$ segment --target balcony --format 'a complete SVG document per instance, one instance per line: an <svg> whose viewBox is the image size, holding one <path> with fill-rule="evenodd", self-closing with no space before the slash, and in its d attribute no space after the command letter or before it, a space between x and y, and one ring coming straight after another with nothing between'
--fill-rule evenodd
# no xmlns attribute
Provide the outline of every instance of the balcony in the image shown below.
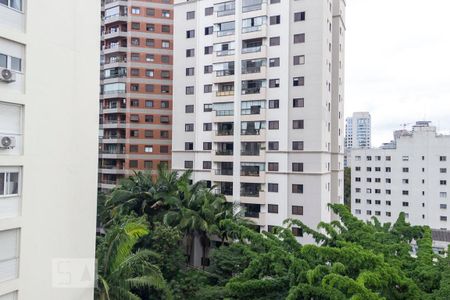
<svg viewBox="0 0 450 300"><path fill-rule="evenodd" d="M118 13L113 15L107 16L104 17L103 20L102 20L105 25L117 22L127 22L128 16L128 14L123 12L122 13Z"/></svg>
<svg viewBox="0 0 450 300"><path fill-rule="evenodd" d="M233 174L233 169L216 169L215 171L215 175L230 176L234 175Z"/></svg>
<svg viewBox="0 0 450 300"><path fill-rule="evenodd" d="M248 67L242 68L242 74L249 74L260 73L262 68L262 66L257 66L253 67Z"/></svg>
<svg viewBox="0 0 450 300"><path fill-rule="evenodd" d="M225 30L217 31L217 37L221 37L233 35L235 34L235 29L228 29L230 30Z"/></svg>
<svg viewBox="0 0 450 300"><path fill-rule="evenodd" d="M259 26L255 26L243 27L242 29L242 33L248 33L253 32L262 31L262 30L265 25L257 25Z"/></svg>
<svg viewBox="0 0 450 300"><path fill-rule="evenodd" d="M225 90L221 91L217 91L216 93L216 96L220 97L227 96L234 96L234 90Z"/></svg>
<svg viewBox="0 0 450 300"><path fill-rule="evenodd" d="M259 218L260 214L260 212L258 211L245 211L244 216L250 218Z"/></svg>
<svg viewBox="0 0 450 300"><path fill-rule="evenodd" d="M261 129L242 129L241 131L241 135L260 135L261 133Z"/></svg>
<svg viewBox="0 0 450 300"><path fill-rule="evenodd" d="M216 133L217 136L233 136L234 134L234 130L232 129L225 129L221 130L217 130Z"/></svg>
<svg viewBox="0 0 450 300"><path fill-rule="evenodd" d="M230 56L235 54L235 49L228 49L226 50L220 50L215 52L216 56L221 57L226 56Z"/></svg>
<svg viewBox="0 0 450 300"><path fill-rule="evenodd" d="M216 112L216 116L220 117L223 116L233 116L234 114L234 110L217 110Z"/></svg>
<svg viewBox="0 0 450 300"><path fill-rule="evenodd" d="M234 69L230 69L226 70L220 70L216 71L216 77L231 76L235 74L235 73Z"/></svg>
<svg viewBox="0 0 450 300"><path fill-rule="evenodd" d="M99 152L101 154L125 154L125 149L100 149Z"/></svg>
<svg viewBox="0 0 450 300"><path fill-rule="evenodd" d="M242 48L241 53L243 54L252 53L261 52L262 46L263 45L258 45L260 46L252 46L244 48Z"/></svg>
<svg viewBox="0 0 450 300"><path fill-rule="evenodd" d="M233 154L233 150L231 149L219 149L221 150L217 150L216 153L217 156L232 156Z"/></svg>
<svg viewBox="0 0 450 300"><path fill-rule="evenodd" d="M242 166L241 169L241 173L240 171L241 176L251 176L258 177L260 174L260 170L259 166Z"/></svg>
<svg viewBox="0 0 450 300"><path fill-rule="evenodd" d="M259 190L255 190L251 189L241 188L240 196L241 195L243 197L254 197L256 198L260 196L260 192Z"/></svg>
<svg viewBox="0 0 450 300"><path fill-rule="evenodd" d="M261 87L253 87L249 88L243 88L241 92L242 95L255 94L257 94L261 93Z"/></svg>
<svg viewBox="0 0 450 300"><path fill-rule="evenodd" d="M121 30L120 28L118 29L111 29L103 31L101 36L104 40L116 38L121 37L126 38L127 36L128 31L126 30Z"/></svg>

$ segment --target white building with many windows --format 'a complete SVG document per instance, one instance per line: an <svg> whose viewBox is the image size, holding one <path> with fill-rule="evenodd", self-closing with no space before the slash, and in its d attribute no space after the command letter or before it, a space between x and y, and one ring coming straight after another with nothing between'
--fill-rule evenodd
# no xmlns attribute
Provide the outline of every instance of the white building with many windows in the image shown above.
<svg viewBox="0 0 450 300"><path fill-rule="evenodd" d="M371 148L371 116L369 112L354 112L351 117L346 118L345 123L345 135L344 139L345 155L344 162L345 166L350 166L351 149L356 148Z"/></svg>
<svg viewBox="0 0 450 300"><path fill-rule="evenodd" d="M216 1L212 0L186 1L176 0L174 9L175 23L184 26L175 26L174 39L174 93L173 168L179 170L193 169L195 181L206 180L231 201L239 202L246 210L246 215L258 224L259 229L268 230L274 225L279 225L287 218L297 218L314 228L320 221L329 221L333 218L326 204L343 201L343 137L344 131L343 108L345 12L345 0L246 0ZM302 236L300 230L294 229L295 234Z"/></svg>
<svg viewBox="0 0 450 300"><path fill-rule="evenodd" d="M395 140L380 148L352 150L352 198L351 205L353 214L364 220L369 220L373 217L377 217L382 223L389 222L395 222L400 212L405 212L408 221L414 225L427 225L436 230L450 230L450 206L449 202L450 184L450 136L438 134L436 128L428 122L416 122L411 131L399 130L394 133Z"/></svg>
<svg viewBox="0 0 450 300"><path fill-rule="evenodd" d="M93 291L96 217L98 106L97 101L99 89L99 21L100 4L95 1L65 0L28 1L20 0L0 0L0 300L52 299L93 299Z"/></svg>

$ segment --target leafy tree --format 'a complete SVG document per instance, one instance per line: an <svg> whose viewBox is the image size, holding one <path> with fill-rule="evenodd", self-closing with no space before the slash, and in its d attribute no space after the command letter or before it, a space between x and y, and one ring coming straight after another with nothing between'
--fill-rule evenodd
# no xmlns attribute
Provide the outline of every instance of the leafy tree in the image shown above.
<svg viewBox="0 0 450 300"><path fill-rule="evenodd" d="M130 299L134 300L141 299L136 292L140 290L155 288L161 290L166 290L166 284L158 267L149 263L149 259L157 255L146 249L139 249L133 252L133 249L139 239L148 233L147 224L141 219L129 218L123 220L123 224L109 229L105 236L99 238L97 249L98 269L98 286L95 292L97 299L104 300L121 300Z"/></svg>
<svg viewBox="0 0 450 300"><path fill-rule="evenodd" d="M350 167L346 167L344 170L344 203L350 210L351 206L351 169Z"/></svg>

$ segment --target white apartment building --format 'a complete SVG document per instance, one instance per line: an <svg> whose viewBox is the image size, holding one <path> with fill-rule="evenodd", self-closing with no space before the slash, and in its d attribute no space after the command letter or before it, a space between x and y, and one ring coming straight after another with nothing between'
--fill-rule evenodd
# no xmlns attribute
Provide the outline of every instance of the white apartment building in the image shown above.
<svg viewBox="0 0 450 300"><path fill-rule="evenodd" d="M376 217L383 223L396 221L400 212L405 212L408 221L414 225L426 225L436 230L450 230L450 207L448 203L450 191L450 136L438 134L436 128L428 122L416 122L411 131L399 130L394 133L395 140L379 148L352 150L352 196L351 205L353 214L359 218L366 220Z"/></svg>
<svg viewBox="0 0 450 300"><path fill-rule="evenodd" d="M321 221L329 221L333 218L326 204L333 202L343 202L343 108L345 12L345 0L243 0L221 1L215 0L183 1L177 0L174 6L175 25L174 38L174 81L173 168L177 170L193 169L195 181L204 180L213 185L231 201L239 202L246 210L246 215L258 224L258 229L267 230L289 218L297 218L314 228ZM301 238L303 232L294 228L294 233ZM312 241L305 236L302 241Z"/></svg>
<svg viewBox="0 0 450 300"><path fill-rule="evenodd" d="M99 57L99 21L100 5L96 1L66 0L27 1L23 0L0 0L0 300L57 299L93 299L93 287L72 288L80 286L81 282L71 264L77 259L86 260L83 264L83 284L94 275L95 232L97 177L98 129ZM66 261L55 268L55 262Z"/></svg>
<svg viewBox="0 0 450 300"><path fill-rule="evenodd" d="M350 166L351 149L356 148L371 148L371 116L369 112L354 112L351 117L346 118L345 123L345 136L344 140L345 154L345 166Z"/></svg>

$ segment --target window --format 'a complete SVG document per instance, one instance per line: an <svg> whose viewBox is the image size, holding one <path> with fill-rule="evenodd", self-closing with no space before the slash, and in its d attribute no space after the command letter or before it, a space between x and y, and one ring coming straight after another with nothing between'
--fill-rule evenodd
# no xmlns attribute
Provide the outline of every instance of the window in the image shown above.
<svg viewBox="0 0 450 300"><path fill-rule="evenodd" d="M447 173L447 169L445 168L440 168L440 173Z"/></svg>
<svg viewBox="0 0 450 300"><path fill-rule="evenodd" d="M292 227L292 234L295 236L302 237L303 235L303 229L298 227Z"/></svg>
<svg viewBox="0 0 450 300"><path fill-rule="evenodd" d="M153 167L153 162L151 161L144 161L144 169L152 169Z"/></svg>
<svg viewBox="0 0 450 300"><path fill-rule="evenodd" d="M293 107L304 107L304 98L294 98L293 101Z"/></svg>
<svg viewBox="0 0 450 300"><path fill-rule="evenodd" d="M170 18L170 11L166 10L162 10L161 15L162 17L166 18Z"/></svg>
<svg viewBox="0 0 450 300"><path fill-rule="evenodd" d="M270 141L268 144L268 146L269 150L270 150L274 151L279 150L279 142L274 141Z"/></svg>
<svg viewBox="0 0 450 300"><path fill-rule="evenodd" d="M280 85L280 80L278 79L269 79L269 88L278 88Z"/></svg>
<svg viewBox="0 0 450 300"><path fill-rule="evenodd" d="M21 71L21 60L22 59L18 58L11 56L11 69L19 72Z"/></svg>
<svg viewBox="0 0 450 300"><path fill-rule="evenodd" d="M0 4L8 6L16 10L22 11L22 0L0 0Z"/></svg>
<svg viewBox="0 0 450 300"><path fill-rule="evenodd" d="M139 115L135 114L131 114L133 115L130 115L130 121L133 122L139 122Z"/></svg>
<svg viewBox="0 0 450 300"><path fill-rule="evenodd" d="M153 39L146 39L146 46L149 47L155 47L155 40Z"/></svg>
<svg viewBox="0 0 450 300"><path fill-rule="evenodd" d="M279 121L271 121L267 122L269 123L269 130L278 130L279 128Z"/></svg>
<svg viewBox="0 0 450 300"><path fill-rule="evenodd" d="M301 65L305 64L305 56L303 55L297 55L293 57L293 64L296 65Z"/></svg>
<svg viewBox="0 0 450 300"><path fill-rule="evenodd" d="M136 7L132 7L131 9L131 13L134 14L140 14L140 8Z"/></svg>
<svg viewBox="0 0 450 300"><path fill-rule="evenodd" d="M190 30L186 31L186 38L194 38L195 36L195 30Z"/></svg>
<svg viewBox="0 0 450 300"><path fill-rule="evenodd" d="M294 37L294 44L299 43L305 43L305 34L303 33L299 34L295 34Z"/></svg>
<svg viewBox="0 0 450 300"><path fill-rule="evenodd" d="M440 216L440 221L447 221L447 216Z"/></svg>
<svg viewBox="0 0 450 300"><path fill-rule="evenodd" d="M162 42L161 40L161 47L164 48L170 48L170 41L163 40Z"/></svg>
<svg viewBox="0 0 450 300"><path fill-rule="evenodd" d="M193 161L184 161L184 168L187 169L192 169L193 167Z"/></svg>
<svg viewBox="0 0 450 300"><path fill-rule="evenodd" d="M447 209L447 204L440 204L440 209Z"/></svg>
<svg viewBox="0 0 450 300"><path fill-rule="evenodd" d="M203 123L203 131L212 131L212 123Z"/></svg>
<svg viewBox="0 0 450 300"><path fill-rule="evenodd" d="M192 123L189 123L185 124L185 130L186 132L190 132L194 131L194 124Z"/></svg>
<svg viewBox="0 0 450 300"><path fill-rule="evenodd" d="M169 101L165 100L162 100L160 103L160 108L164 109L169 108L170 104Z"/></svg>
<svg viewBox="0 0 450 300"><path fill-rule="evenodd" d="M405 167L403 169L402 167L402 172L407 173L409 172L409 168Z"/></svg>
<svg viewBox="0 0 450 300"><path fill-rule="evenodd" d="M161 31L165 33L170 33L170 25L161 25Z"/></svg>
<svg viewBox="0 0 450 300"><path fill-rule="evenodd" d="M403 190L402 193L402 195L409 195L409 191L407 190Z"/></svg>
<svg viewBox="0 0 450 300"><path fill-rule="evenodd" d="M203 150L212 150L212 142L203 142Z"/></svg>
<svg viewBox="0 0 450 300"><path fill-rule="evenodd" d="M294 77L293 80L293 86L304 86L305 84L305 82L304 77Z"/></svg>
<svg viewBox="0 0 450 300"><path fill-rule="evenodd" d="M213 46L206 46L204 49L204 54L207 55L212 54L213 52Z"/></svg>
<svg viewBox="0 0 450 300"><path fill-rule="evenodd" d="M292 171L295 172L303 172L303 163L292 163Z"/></svg>
<svg viewBox="0 0 450 300"><path fill-rule="evenodd" d="M0 245L2 245L2 250L0 253L0 268L2 271L0 274L0 282L18 278L18 271L19 267L18 264L19 260L20 230L18 229L12 229L8 230L0 231ZM7 294L5 299L16 299L13 294Z"/></svg>
<svg viewBox="0 0 450 300"><path fill-rule="evenodd" d="M169 131L165 130L161 130L160 133L160 138L168 139L169 137Z"/></svg>
<svg viewBox="0 0 450 300"><path fill-rule="evenodd" d="M211 65L205 65L204 68L204 74L208 74L213 72L213 66Z"/></svg>
<svg viewBox="0 0 450 300"><path fill-rule="evenodd" d="M140 44L140 39L138 38L131 38L131 44L134 46L139 46Z"/></svg>
<svg viewBox="0 0 450 300"><path fill-rule="evenodd" d="M138 161L136 160L130 160L129 163L129 167L132 168L137 168L138 166Z"/></svg>
<svg viewBox="0 0 450 300"><path fill-rule="evenodd" d="M19 193L19 172L0 172L0 196L7 196L18 195Z"/></svg>
<svg viewBox="0 0 450 300"><path fill-rule="evenodd" d="M147 69L145 72L146 77L154 77L154 70L152 69Z"/></svg>
<svg viewBox="0 0 450 300"><path fill-rule="evenodd" d="M146 11L146 15L149 16L155 16L155 9L153 8L147 8Z"/></svg>
<svg viewBox="0 0 450 300"><path fill-rule="evenodd" d="M270 25L273 25L280 24L281 18L281 16L279 15L275 16L270 16Z"/></svg>
<svg viewBox="0 0 450 300"><path fill-rule="evenodd" d="M161 70L161 78L164 79L170 79L170 71L166 70Z"/></svg>
<svg viewBox="0 0 450 300"><path fill-rule="evenodd" d="M446 158L448 157L445 156L440 156L439 160L442 162L448 160Z"/></svg>
<svg viewBox="0 0 450 300"><path fill-rule="evenodd" d="M153 135L153 130L145 130L144 134L145 136L145 138L153 138L154 134Z"/></svg>
<svg viewBox="0 0 450 300"><path fill-rule="evenodd" d="M195 53L195 49L187 49L186 52L186 57L194 57Z"/></svg>
<svg viewBox="0 0 450 300"><path fill-rule="evenodd" d="M185 113L194 113L194 105L186 105L185 108Z"/></svg>
<svg viewBox="0 0 450 300"><path fill-rule="evenodd" d="M153 32L155 31L155 24L146 24L146 31Z"/></svg>
<svg viewBox="0 0 450 300"><path fill-rule="evenodd" d="M212 104L204 104L204 112L212 112L213 106Z"/></svg>
<svg viewBox="0 0 450 300"><path fill-rule="evenodd" d="M194 86L187 86L185 89L185 94L188 95L193 95L194 93Z"/></svg>
<svg viewBox="0 0 450 300"><path fill-rule="evenodd" d="M440 180L440 185L447 185L447 181L445 180Z"/></svg>
<svg viewBox="0 0 450 300"><path fill-rule="evenodd" d="M146 100L145 103L145 107L150 108L154 107L154 101L152 100Z"/></svg>
<svg viewBox="0 0 450 300"><path fill-rule="evenodd" d="M205 84L204 87L204 93L212 93L212 84Z"/></svg>
<svg viewBox="0 0 450 300"><path fill-rule="evenodd" d="M304 129L304 120L293 120L293 129Z"/></svg>
<svg viewBox="0 0 450 300"><path fill-rule="evenodd" d="M130 145L129 151L133 153L137 153L139 150L139 149L138 145Z"/></svg>
<svg viewBox="0 0 450 300"><path fill-rule="evenodd" d="M293 141L292 144L292 150L304 150L304 142L302 141Z"/></svg>
<svg viewBox="0 0 450 300"><path fill-rule="evenodd" d="M186 76L194 76L194 70L196 70L192 67L188 68L186 68Z"/></svg>
<svg viewBox="0 0 450 300"><path fill-rule="evenodd" d="M8 66L8 56L4 54L1 54L0 52L0 67L5 68L9 67Z"/></svg>
<svg viewBox="0 0 450 300"><path fill-rule="evenodd" d="M279 100L269 100L269 109L275 109L279 108Z"/></svg>
<svg viewBox="0 0 450 300"><path fill-rule="evenodd" d="M171 63L170 62L170 57L167 55L161 55L161 62L167 64Z"/></svg>
<svg viewBox="0 0 450 300"><path fill-rule="evenodd" d="M440 192L440 198L447 198L447 192Z"/></svg>
<svg viewBox="0 0 450 300"><path fill-rule="evenodd" d="M387 173L391 172L391 167L386 167L385 170L385 172L389 172Z"/></svg>
<svg viewBox="0 0 450 300"><path fill-rule="evenodd" d="M210 169L212 168L212 164L211 161L203 161L203 169Z"/></svg>
<svg viewBox="0 0 450 300"><path fill-rule="evenodd" d="M304 12L298 12L294 13L294 22L304 21L305 19L305 17L306 13Z"/></svg>
<svg viewBox="0 0 450 300"><path fill-rule="evenodd" d="M137 99L131 99L130 102L130 106L133 107L139 107L139 100Z"/></svg>
<svg viewBox="0 0 450 300"><path fill-rule="evenodd" d="M153 146L149 145L150 146L145 146L144 148L144 152L147 153L152 153L153 151Z"/></svg>
<svg viewBox="0 0 450 300"><path fill-rule="evenodd" d="M149 62L154 62L154 55L152 54L146 54L146 61Z"/></svg>
<svg viewBox="0 0 450 300"><path fill-rule="evenodd" d="M270 4L273 4L280 3L281 0L270 0Z"/></svg>
<svg viewBox="0 0 450 300"><path fill-rule="evenodd" d="M205 10L205 16L208 16L213 15L214 9L213 7L206 7Z"/></svg>
<svg viewBox="0 0 450 300"><path fill-rule="evenodd" d="M295 194L303 194L303 184L293 184L292 187L292 193Z"/></svg>
<svg viewBox="0 0 450 300"><path fill-rule="evenodd" d="M269 45L272 46L276 46L280 45L280 37L270 37L269 41Z"/></svg>
<svg viewBox="0 0 450 300"><path fill-rule="evenodd" d="M213 26L208 26L210 27L205 27L204 29L204 33L205 35L209 35L213 34Z"/></svg>
<svg viewBox="0 0 450 300"><path fill-rule="evenodd" d="M269 162L268 165L268 170L271 171L278 171L279 169L279 164L276 162Z"/></svg>
<svg viewBox="0 0 450 300"><path fill-rule="evenodd" d="M303 215L303 206L292 206L292 214L295 215Z"/></svg>
<svg viewBox="0 0 450 300"><path fill-rule="evenodd" d="M268 213L278 213L278 205L272 204L268 204Z"/></svg>
<svg viewBox="0 0 450 300"><path fill-rule="evenodd" d="M154 85L152 84L146 84L145 87L145 91L148 92L154 92Z"/></svg>
<svg viewBox="0 0 450 300"><path fill-rule="evenodd" d="M280 65L280 58L270 58L269 61L269 67L279 67Z"/></svg>
<svg viewBox="0 0 450 300"><path fill-rule="evenodd" d="M361 214L361 210L360 209L356 209L355 212L356 215L360 215Z"/></svg>
<svg viewBox="0 0 450 300"><path fill-rule="evenodd" d="M278 184L276 183L268 183L268 192L273 192L277 193L278 191Z"/></svg>
<svg viewBox="0 0 450 300"><path fill-rule="evenodd" d="M187 20L194 19L195 17L195 11L188 11L186 14L186 18Z"/></svg>

